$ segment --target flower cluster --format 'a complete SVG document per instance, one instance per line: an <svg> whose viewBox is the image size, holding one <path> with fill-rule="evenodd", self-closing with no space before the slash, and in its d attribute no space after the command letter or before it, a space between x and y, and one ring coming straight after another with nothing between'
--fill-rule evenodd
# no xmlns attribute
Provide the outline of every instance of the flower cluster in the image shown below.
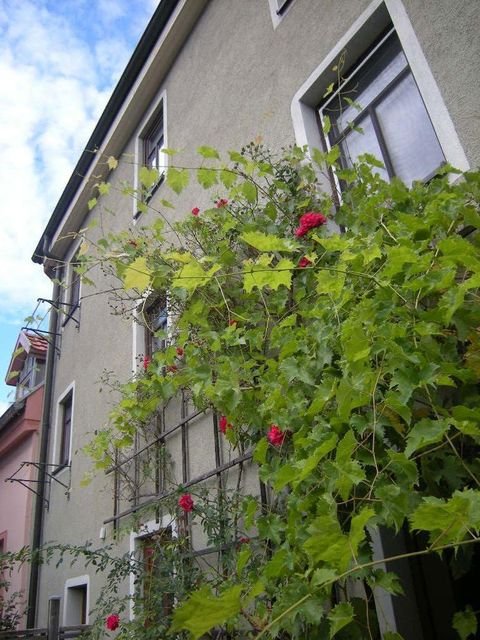
<svg viewBox="0 0 480 640"><path fill-rule="evenodd" d="M326 216L321 213L315 212L308 212L301 216L299 221L299 225L295 232L295 237L301 237L307 234L309 230L325 224L327 220Z"/></svg>
<svg viewBox="0 0 480 640"><path fill-rule="evenodd" d="M199 215L200 211L201 210L197 207L193 207L191 211L192 215L196 217Z"/></svg>
<svg viewBox="0 0 480 640"><path fill-rule="evenodd" d="M106 619L105 623L105 627L110 631L114 631L119 627L120 619L118 614L110 614Z"/></svg>
<svg viewBox="0 0 480 640"><path fill-rule="evenodd" d="M179 507L183 509L185 513L191 512L194 508L194 502L191 495L187 493L185 494L184 494L179 498L178 503Z"/></svg>
<svg viewBox="0 0 480 640"><path fill-rule="evenodd" d="M220 418L219 423L219 428L222 433L222 434L226 434L227 430L233 428L233 424L229 423L226 416L222 415Z"/></svg>
<svg viewBox="0 0 480 640"><path fill-rule="evenodd" d="M182 358L184 354L184 349L181 347L177 347L176 349L176 353L177 357Z"/></svg>
<svg viewBox="0 0 480 640"><path fill-rule="evenodd" d="M145 371L147 370L150 365L152 361L151 357L147 356L144 356L143 359L143 367Z"/></svg>
<svg viewBox="0 0 480 640"><path fill-rule="evenodd" d="M283 443L285 439L287 434L278 427L278 425L272 424L269 429L267 435L268 440L273 446L280 447Z"/></svg>
<svg viewBox="0 0 480 640"><path fill-rule="evenodd" d="M216 206L217 208L221 208L225 207L228 203L228 200L223 198L220 198L220 199L216 201Z"/></svg>

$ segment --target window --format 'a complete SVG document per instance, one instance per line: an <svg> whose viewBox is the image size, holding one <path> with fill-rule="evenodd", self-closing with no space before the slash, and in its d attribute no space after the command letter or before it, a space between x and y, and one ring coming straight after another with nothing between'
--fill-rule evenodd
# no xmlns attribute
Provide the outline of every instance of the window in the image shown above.
<svg viewBox="0 0 480 640"><path fill-rule="evenodd" d="M67 579L65 585L65 603L63 617L63 622L64 626L74 626L88 624L88 593L89 575Z"/></svg>
<svg viewBox="0 0 480 640"><path fill-rule="evenodd" d="M167 336L168 320L167 301L166 297L161 297L148 307L144 314L146 327L145 330L145 356L150 357L157 351L165 349L167 345Z"/></svg>
<svg viewBox="0 0 480 640"><path fill-rule="evenodd" d="M343 167L349 167L362 153L369 153L383 161L385 168L377 170L385 180L398 175L407 185L416 179L428 180L444 162L445 158L396 33L391 29L354 69L345 80L320 108L321 118L328 116L332 124L329 136L329 144L340 146Z"/></svg>
<svg viewBox="0 0 480 640"><path fill-rule="evenodd" d="M80 300L80 276L75 270L78 265L77 254L72 261L70 265L70 279L69 296L68 301L70 306L68 312L72 313L79 304Z"/></svg>
<svg viewBox="0 0 480 640"><path fill-rule="evenodd" d="M406 10L400 0L373 0L324 57L320 58L318 65L293 96L291 110L296 142L299 146L322 148L324 142L319 125L319 111L330 108L330 116L334 124L332 134L343 148L345 166L360 153L360 140L367 140L371 150L378 155L379 139L374 127L379 124L391 162L390 170L408 182L414 178L425 179L443 160L463 171L469 169L469 163L447 108ZM338 81L336 68L342 55L345 59L344 70L350 69L351 78L346 77L346 86L341 86L340 94L325 97L326 89ZM425 166L409 149L412 140L417 154L419 146L415 137L419 130L428 147ZM348 105L341 101L341 94L360 103L363 109L360 113L354 108L346 114ZM363 137L348 126L348 121L357 119L364 132ZM328 177L319 174L320 186L326 190L331 188ZM419 118L419 123L409 123L405 114ZM346 92L353 88L357 91L354 95Z"/></svg>
<svg viewBox="0 0 480 640"><path fill-rule="evenodd" d="M143 138L143 165L149 169L155 169L158 173L158 177L154 183L146 187L146 192L144 195L144 201L148 202L162 181L165 171L165 155L162 151L164 144L164 131L163 108L154 118L152 124L150 124Z"/></svg>
<svg viewBox="0 0 480 640"><path fill-rule="evenodd" d="M60 438L58 462L59 466L67 466L70 462L70 450L71 444L72 422L73 392L69 392L67 396L62 401L60 405Z"/></svg>
<svg viewBox="0 0 480 640"><path fill-rule="evenodd" d="M293 1L294 0L269 0L270 11L273 24L274 28L276 28L289 8Z"/></svg>

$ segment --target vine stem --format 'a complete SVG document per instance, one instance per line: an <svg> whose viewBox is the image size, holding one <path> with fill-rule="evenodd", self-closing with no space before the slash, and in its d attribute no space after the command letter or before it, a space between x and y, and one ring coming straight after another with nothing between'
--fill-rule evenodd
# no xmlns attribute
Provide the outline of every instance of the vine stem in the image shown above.
<svg viewBox="0 0 480 640"><path fill-rule="evenodd" d="M434 548L430 547L424 550L400 554L376 560L356 566L340 574L334 578L322 584L321 587L326 587L355 573L364 569L372 567L380 564L384 564L398 560L425 555L431 553L475 543L480 541L480 537L476 537L471 539L456 543L452 543L438 546ZM290 613L300 606L305 602L312 597L313 593L308 593L290 606L278 616L262 629L262 631L256 636L257 640L264 636L271 628Z"/></svg>

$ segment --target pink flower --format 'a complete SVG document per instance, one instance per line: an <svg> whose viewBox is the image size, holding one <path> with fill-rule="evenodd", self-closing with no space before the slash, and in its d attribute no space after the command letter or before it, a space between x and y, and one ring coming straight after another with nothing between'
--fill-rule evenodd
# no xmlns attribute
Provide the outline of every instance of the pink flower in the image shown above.
<svg viewBox="0 0 480 640"><path fill-rule="evenodd" d="M120 619L118 614L111 614L106 618L105 625L108 630L114 631L119 627Z"/></svg>
<svg viewBox="0 0 480 640"><path fill-rule="evenodd" d="M226 434L227 430L233 428L232 424L228 422L227 417L223 415L220 417L219 424L219 428L222 434Z"/></svg>
<svg viewBox="0 0 480 640"><path fill-rule="evenodd" d="M299 260L298 265L299 268L305 268L312 264L312 262L305 256Z"/></svg>
<svg viewBox="0 0 480 640"><path fill-rule="evenodd" d="M190 512L193 510L194 506L194 502L190 494L186 493L181 496L178 501L178 505L186 512Z"/></svg>
<svg viewBox="0 0 480 640"><path fill-rule="evenodd" d="M193 207L191 211L192 215L196 217L197 216L199 215L200 211L201 210L197 207Z"/></svg>
<svg viewBox="0 0 480 640"><path fill-rule="evenodd" d="M145 371L147 370L151 363L152 362L151 357L147 356L144 356L143 361L143 367Z"/></svg>
<svg viewBox="0 0 480 640"><path fill-rule="evenodd" d="M281 430L276 424L272 424L267 434L267 438L270 443L274 446L278 447L282 445L286 437L286 433Z"/></svg>
<svg viewBox="0 0 480 640"><path fill-rule="evenodd" d="M184 349L180 347L177 347L176 349L176 353L179 358L183 357L184 353Z"/></svg>
<svg viewBox="0 0 480 640"><path fill-rule="evenodd" d="M322 213L314 212L308 212L301 216L299 223L299 227L295 231L295 237L301 237L307 234L309 230L313 229L326 223L328 219Z"/></svg>
<svg viewBox="0 0 480 640"><path fill-rule="evenodd" d="M216 207L219 208L225 207L228 204L228 200L223 198L222 198L217 201L216 202Z"/></svg>

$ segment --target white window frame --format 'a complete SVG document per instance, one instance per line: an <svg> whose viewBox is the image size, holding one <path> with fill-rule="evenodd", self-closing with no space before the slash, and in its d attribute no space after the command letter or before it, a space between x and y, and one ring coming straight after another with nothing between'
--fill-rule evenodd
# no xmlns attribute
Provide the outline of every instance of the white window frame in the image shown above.
<svg viewBox="0 0 480 640"><path fill-rule="evenodd" d="M145 138L160 113L162 113L163 125L163 147L168 148L167 135L167 97L166 90L161 90L142 120L134 135L135 141L135 151L134 149L135 160L134 164L135 168L133 183L134 195L132 205L133 210L132 213L134 225L140 217L138 205L138 194L140 189L139 172L140 167L144 166L144 144ZM169 162L169 157L166 153L162 154L163 164L163 171L161 171L157 185L158 187L165 176Z"/></svg>
<svg viewBox="0 0 480 640"><path fill-rule="evenodd" d="M349 69L388 24L392 23L406 57L445 157L446 161L462 171L468 170L470 166L467 158L437 84L426 59L404 6L400 0L374 0L359 17L331 51L317 67L296 93L291 104L291 112L296 142L300 146L323 149L323 141L319 126L317 110L327 87L337 80L333 69L343 51L347 52L348 59L345 66ZM326 177L319 176L323 188L328 191L330 187Z"/></svg>
<svg viewBox="0 0 480 640"><path fill-rule="evenodd" d="M69 385L57 399L55 421L55 433L53 447L53 455L52 464L59 469L59 474L71 466L74 427L75 407L75 381ZM71 416L70 438L69 449L68 466L62 467L59 460L63 423L63 403L70 393L72 399Z"/></svg>
<svg viewBox="0 0 480 640"><path fill-rule="evenodd" d="M63 293L62 299L64 304L65 316L62 322L61 321L62 330L72 317L75 314L74 322L75 322L78 330L79 326L79 315L75 312L81 308L82 284L81 278L79 275L78 294L78 302L75 307L71 307L71 297L70 295L73 282L75 274L73 266L73 262L81 246L82 240L80 239L70 250L65 261L65 276L66 288Z"/></svg>
<svg viewBox="0 0 480 640"><path fill-rule="evenodd" d="M63 620L63 626L73 626L68 621L67 615L69 602L69 589L86 586L86 615L85 624L89 624L89 612L90 590L90 576L87 574L81 576L70 578L65 581L64 592Z"/></svg>
<svg viewBox="0 0 480 640"><path fill-rule="evenodd" d="M273 28L276 29L290 9L291 4L293 4L294 0L268 0L271 18L272 20Z"/></svg>
<svg viewBox="0 0 480 640"><path fill-rule="evenodd" d="M152 520L147 522L137 531L130 533L130 543L129 547L130 557L133 562L137 557L140 541L163 529L171 527L172 538L178 538L178 533L175 519L171 515L167 514L158 521ZM134 604L133 599L135 595L136 588L135 579L135 574L131 572L129 580L129 592L130 598L129 619L134 621Z"/></svg>
<svg viewBox="0 0 480 640"><path fill-rule="evenodd" d="M132 373L140 372L144 369L142 363L139 359L140 354L145 354L146 333L149 329L144 326L144 312L155 300L155 296L151 291L146 294L144 298L138 300L136 307L133 313L132 328L132 342L133 346L132 353ZM165 294L167 314L167 320L166 329L167 333L166 342L166 347L171 346L173 339L173 334L174 320L170 312L171 305L169 292L167 290Z"/></svg>

